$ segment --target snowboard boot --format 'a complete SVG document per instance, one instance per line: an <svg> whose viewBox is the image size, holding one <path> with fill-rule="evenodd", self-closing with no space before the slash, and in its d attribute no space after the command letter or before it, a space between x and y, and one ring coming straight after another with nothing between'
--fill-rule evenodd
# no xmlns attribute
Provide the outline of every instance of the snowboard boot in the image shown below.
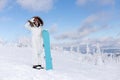
<svg viewBox="0 0 120 80"><path fill-rule="evenodd" d="M40 65L37 66L41 68L39 69L43 69L45 68Z"/></svg>
<svg viewBox="0 0 120 80"><path fill-rule="evenodd" d="M38 70L43 69L45 68L40 65L33 65L34 70L35 69L40 69Z"/></svg>

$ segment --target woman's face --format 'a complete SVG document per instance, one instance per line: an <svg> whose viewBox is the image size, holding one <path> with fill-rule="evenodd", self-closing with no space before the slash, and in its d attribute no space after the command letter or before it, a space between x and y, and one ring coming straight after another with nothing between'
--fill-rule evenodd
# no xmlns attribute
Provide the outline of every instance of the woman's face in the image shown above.
<svg viewBox="0 0 120 80"><path fill-rule="evenodd" d="M36 18L34 18L34 23L37 27L38 25L38 21L40 21Z"/></svg>

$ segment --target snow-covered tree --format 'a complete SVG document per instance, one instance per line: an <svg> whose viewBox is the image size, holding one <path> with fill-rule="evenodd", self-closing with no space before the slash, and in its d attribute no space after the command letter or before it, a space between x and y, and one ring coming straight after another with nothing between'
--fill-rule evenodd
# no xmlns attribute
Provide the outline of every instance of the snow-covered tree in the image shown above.
<svg viewBox="0 0 120 80"><path fill-rule="evenodd" d="M0 46L4 46L5 44L5 39L4 41L1 37L0 40Z"/></svg>
<svg viewBox="0 0 120 80"><path fill-rule="evenodd" d="M26 37L20 37L17 41L17 46L20 47L30 47L31 46L31 42L30 38Z"/></svg>

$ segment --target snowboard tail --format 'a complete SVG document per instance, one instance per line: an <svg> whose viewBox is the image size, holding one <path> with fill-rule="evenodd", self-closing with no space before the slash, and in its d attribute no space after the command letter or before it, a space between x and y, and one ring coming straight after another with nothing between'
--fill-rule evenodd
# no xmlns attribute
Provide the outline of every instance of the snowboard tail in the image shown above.
<svg viewBox="0 0 120 80"><path fill-rule="evenodd" d="M43 30L42 33L43 41L44 45L45 57L46 70L50 70L53 69L52 60L50 47L50 43L49 32L47 30Z"/></svg>

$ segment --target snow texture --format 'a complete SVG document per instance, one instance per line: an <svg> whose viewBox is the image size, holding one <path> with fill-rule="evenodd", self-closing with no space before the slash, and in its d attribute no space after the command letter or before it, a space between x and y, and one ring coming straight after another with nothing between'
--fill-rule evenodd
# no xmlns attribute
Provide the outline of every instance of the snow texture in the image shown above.
<svg viewBox="0 0 120 80"><path fill-rule="evenodd" d="M49 71L43 70L36 70L32 68L32 59L31 61L32 55L32 49L29 47L21 47L11 46L13 47L7 46L0 46L0 80L120 80L120 62L110 61L107 58L106 63L100 64L95 64L95 62L94 62L98 57L94 59L93 55L83 55L79 53L74 53L74 54L69 51L57 50L52 50L51 53L52 53L53 67L55 69L51 70L47 70ZM100 57L99 59L101 59Z"/></svg>

